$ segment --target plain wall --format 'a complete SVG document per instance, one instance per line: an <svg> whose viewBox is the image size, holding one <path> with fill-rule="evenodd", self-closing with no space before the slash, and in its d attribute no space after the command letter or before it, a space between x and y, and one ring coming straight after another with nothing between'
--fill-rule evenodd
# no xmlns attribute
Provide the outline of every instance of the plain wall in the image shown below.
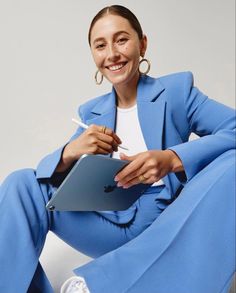
<svg viewBox="0 0 236 293"><path fill-rule="evenodd" d="M0 182L13 170L26 167L36 167L41 158L66 142L77 127L71 123L71 118L77 116L77 107L90 98L101 94L110 90L110 86L106 80L100 87L95 85L94 80L95 66L91 57L87 39L87 31L91 20L98 10L109 4L123 4L132 10L138 17L148 38L148 48L146 56L152 63L150 75L159 76L179 71L191 70L195 78L195 83L200 89L211 97L230 106L234 107L235 88L235 0L154 0L138 1L134 0L118 1L103 1L89 0L85 1L63 0L0 0L0 129L1 133L0 172ZM71 270L90 259L73 250L59 240L53 235L49 233L45 248L41 257L41 261L55 289L68 277L72 275Z"/></svg>

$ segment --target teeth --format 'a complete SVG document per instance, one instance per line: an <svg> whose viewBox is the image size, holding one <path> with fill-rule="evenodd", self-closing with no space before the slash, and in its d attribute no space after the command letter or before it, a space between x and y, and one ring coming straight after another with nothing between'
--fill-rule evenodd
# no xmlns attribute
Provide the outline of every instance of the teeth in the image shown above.
<svg viewBox="0 0 236 293"><path fill-rule="evenodd" d="M110 66L109 69L113 71L118 70L124 66L124 64L122 64L118 65Z"/></svg>

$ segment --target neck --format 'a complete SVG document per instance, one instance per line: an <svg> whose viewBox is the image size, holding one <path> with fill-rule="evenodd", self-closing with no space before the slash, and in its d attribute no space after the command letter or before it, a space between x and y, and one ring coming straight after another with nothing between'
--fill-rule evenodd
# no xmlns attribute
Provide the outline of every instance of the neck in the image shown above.
<svg viewBox="0 0 236 293"><path fill-rule="evenodd" d="M138 81L139 79L139 75L136 76L138 77L133 78L130 82L125 84L114 86L117 96L117 106L121 108L128 108L136 104L137 88Z"/></svg>

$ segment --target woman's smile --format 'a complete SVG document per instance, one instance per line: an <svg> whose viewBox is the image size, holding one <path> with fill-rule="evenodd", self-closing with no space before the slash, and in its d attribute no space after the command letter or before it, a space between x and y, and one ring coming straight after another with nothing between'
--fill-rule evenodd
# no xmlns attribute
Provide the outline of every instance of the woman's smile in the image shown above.
<svg viewBox="0 0 236 293"><path fill-rule="evenodd" d="M121 70L128 62L127 61L125 62L121 62L106 66L106 68L110 70L111 71L115 72L116 70L116 72Z"/></svg>
<svg viewBox="0 0 236 293"><path fill-rule="evenodd" d="M107 66L106 67L107 69L113 72L118 72L122 70L120 69L123 69L128 62L127 61L125 62L121 62Z"/></svg>

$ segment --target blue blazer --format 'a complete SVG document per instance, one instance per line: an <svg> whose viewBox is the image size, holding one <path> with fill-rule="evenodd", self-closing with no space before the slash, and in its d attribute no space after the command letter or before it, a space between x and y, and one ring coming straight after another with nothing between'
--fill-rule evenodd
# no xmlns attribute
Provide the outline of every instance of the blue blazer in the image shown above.
<svg viewBox="0 0 236 293"><path fill-rule="evenodd" d="M162 193L163 199L170 200L174 200L183 186L194 176L213 160L227 150L235 148L235 111L228 107L210 99L194 86L192 73L187 72L173 74L158 78L154 78L147 76L141 76L138 84L137 97L137 105L139 121L148 150L158 150L171 149L176 152L182 161L185 171L178 174L171 173L163 178L166 188ZM116 96L114 87L110 93L95 98L82 105L79 109L79 114L83 122L89 125L91 124L104 125L114 130L116 118ZM36 171L36 175L39 180L46 179L50 180L60 159L64 146L44 158L39 164ZM126 211L120 212L106 212L102 214L112 221L119 223L124 223L130 221L135 213L136 206L135 205ZM84 130L80 126L70 140L72 140L79 136ZM198 135L198 139L189 141L189 137L192 132Z"/></svg>

